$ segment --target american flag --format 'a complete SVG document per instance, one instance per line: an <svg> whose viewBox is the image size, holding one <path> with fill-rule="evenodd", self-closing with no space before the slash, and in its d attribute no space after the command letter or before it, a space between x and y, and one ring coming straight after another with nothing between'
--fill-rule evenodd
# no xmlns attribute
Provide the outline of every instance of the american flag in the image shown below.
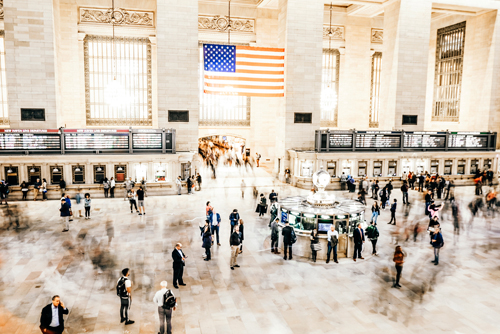
<svg viewBox="0 0 500 334"><path fill-rule="evenodd" d="M208 94L243 96L270 97L284 97L284 49L278 48L268 48L244 46L204 44L204 92Z"/></svg>

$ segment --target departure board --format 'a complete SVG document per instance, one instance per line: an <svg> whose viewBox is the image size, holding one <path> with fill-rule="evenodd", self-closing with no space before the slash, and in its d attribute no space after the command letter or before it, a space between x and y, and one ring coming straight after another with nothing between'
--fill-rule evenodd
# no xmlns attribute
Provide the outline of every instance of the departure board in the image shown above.
<svg viewBox="0 0 500 334"><path fill-rule="evenodd" d="M370 132L358 132L356 139L356 148L367 149L399 149L401 146L401 136L399 133L393 135L392 132L381 133L383 132Z"/></svg>
<svg viewBox="0 0 500 334"><path fill-rule="evenodd" d="M162 149L162 133L132 133L132 141L133 149Z"/></svg>
<svg viewBox="0 0 500 334"><path fill-rule="evenodd" d="M129 149L129 142L128 138L129 134L129 130L64 130L65 149L69 151L72 150L124 150Z"/></svg>
<svg viewBox="0 0 500 334"><path fill-rule="evenodd" d="M55 129L41 130L32 130L10 129L0 129L0 150L28 150L26 151L35 150L60 150L61 147L60 140L59 130Z"/></svg>
<svg viewBox="0 0 500 334"><path fill-rule="evenodd" d="M469 149L488 148L488 134L481 135L480 133L476 134L458 133L453 133L449 135L448 142L448 148L462 148Z"/></svg>
<svg viewBox="0 0 500 334"><path fill-rule="evenodd" d="M404 137L403 148L446 148L446 133L439 133L411 132L405 132Z"/></svg>
<svg viewBox="0 0 500 334"><path fill-rule="evenodd" d="M343 134L331 133L329 136L329 147L332 148L351 148L353 143L353 135L351 134Z"/></svg>

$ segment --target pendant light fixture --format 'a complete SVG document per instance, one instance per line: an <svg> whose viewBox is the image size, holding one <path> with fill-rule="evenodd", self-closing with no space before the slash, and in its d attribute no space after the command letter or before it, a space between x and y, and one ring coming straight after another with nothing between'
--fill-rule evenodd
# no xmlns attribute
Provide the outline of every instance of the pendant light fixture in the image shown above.
<svg viewBox="0 0 500 334"><path fill-rule="evenodd" d="M10 167L7 171L7 173L12 173L13 171Z"/></svg>

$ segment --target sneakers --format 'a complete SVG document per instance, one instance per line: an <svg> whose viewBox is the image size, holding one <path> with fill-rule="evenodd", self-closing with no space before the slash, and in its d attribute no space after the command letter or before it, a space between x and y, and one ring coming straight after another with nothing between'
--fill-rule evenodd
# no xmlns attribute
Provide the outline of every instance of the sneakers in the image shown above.
<svg viewBox="0 0 500 334"><path fill-rule="evenodd" d="M70 230L68 229L63 229L62 232L66 232Z"/></svg>
<svg viewBox="0 0 500 334"><path fill-rule="evenodd" d="M234 267L231 267L231 270L234 270Z"/></svg>
<svg viewBox="0 0 500 334"><path fill-rule="evenodd" d="M125 322L125 325L129 325L135 323L135 321L131 320L129 320Z"/></svg>
<svg viewBox="0 0 500 334"><path fill-rule="evenodd" d="M140 215L142 215L142 213L137 214Z"/></svg>
<svg viewBox="0 0 500 334"><path fill-rule="evenodd" d="M236 265L233 266L235 267L240 267L240 266L236 264Z"/></svg>

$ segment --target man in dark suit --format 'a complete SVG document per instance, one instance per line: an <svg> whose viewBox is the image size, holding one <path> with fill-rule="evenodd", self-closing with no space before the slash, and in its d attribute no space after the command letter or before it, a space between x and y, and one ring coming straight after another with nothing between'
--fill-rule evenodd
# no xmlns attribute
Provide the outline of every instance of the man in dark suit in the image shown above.
<svg viewBox="0 0 500 334"><path fill-rule="evenodd" d="M285 226L282 230L283 241L284 247L284 260L288 260L287 259L287 253L289 253L289 257L288 259L291 260L293 259L292 254L293 236L294 232L293 227L289 226L289 222L287 221L286 220L285 225Z"/></svg>
<svg viewBox="0 0 500 334"><path fill-rule="evenodd" d="M178 287L177 283L182 286L183 286L187 285L183 282L183 268L185 264L185 260L187 256L185 255L181 249L183 244L177 243L172 253L173 265L173 272L174 270L173 279L173 285L175 288L179 288Z"/></svg>
<svg viewBox="0 0 500 334"><path fill-rule="evenodd" d="M52 303L46 306L42 309L40 321L40 328L42 333L49 334L61 334L64 330L64 322L63 315L69 313L69 310L66 308L58 295L52 296Z"/></svg>
<svg viewBox="0 0 500 334"><path fill-rule="evenodd" d="M357 227L354 231L353 235L354 239L354 250L353 259L355 262L358 256L360 259L364 259L361 254L362 248L362 246L365 241L364 231L363 230L360 223L358 223Z"/></svg>

